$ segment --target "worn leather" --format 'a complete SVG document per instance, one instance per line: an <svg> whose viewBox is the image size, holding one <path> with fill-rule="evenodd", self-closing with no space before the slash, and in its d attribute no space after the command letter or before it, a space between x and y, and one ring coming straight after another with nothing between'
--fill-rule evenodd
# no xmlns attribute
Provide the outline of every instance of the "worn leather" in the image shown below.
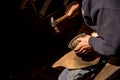
<svg viewBox="0 0 120 80"><path fill-rule="evenodd" d="M100 58L100 55L96 54L98 53L93 52L84 56L80 56L76 55L74 51L72 49L71 51L67 53L52 65L53 68L57 68L62 67L70 69L76 69L90 66L94 65L98 63Z"/></svg>
<svg viewBox="0 0 120 80"><path fill-rule="evenodd" d="M97 54L99 53L93 52L95 51L88 53L90 54L82 55L78 55L72 50L67 53L53 64L52 67L55 68L62 67L70 69L74 69L86 67L94 65L98 63L101 56L102 55ZM68 46L70 49L74 49L77 45L79 42L80 41L75 40L79 37L83 37L87 34L86 33L82 33L78 35L73 38L68 45Z"/></svg>

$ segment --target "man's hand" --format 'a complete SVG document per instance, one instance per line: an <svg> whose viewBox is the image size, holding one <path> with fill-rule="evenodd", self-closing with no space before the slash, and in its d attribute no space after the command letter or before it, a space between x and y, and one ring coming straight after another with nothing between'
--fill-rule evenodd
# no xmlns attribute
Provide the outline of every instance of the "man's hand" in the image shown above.
<svg viewBox="0 0 120 80"><path fill-rule="evenodd" d="M74 51L77 53L82 54L86 54L92 51L92 48L89 44L89 38L92 36L88 35L83 36L85 37L80 37L77 39L75 39L81 42L75 47Z"/></svg>
<svg viewBox="0 0 120 80"><path fill-rule="evenodd" d="M78 10L80 6L79 3L76 2L75 4L74 2L68 5L69 6L66 11L65 14L69 16L70 17L72 17L78 14L79 12L79 10Z"/></svg>

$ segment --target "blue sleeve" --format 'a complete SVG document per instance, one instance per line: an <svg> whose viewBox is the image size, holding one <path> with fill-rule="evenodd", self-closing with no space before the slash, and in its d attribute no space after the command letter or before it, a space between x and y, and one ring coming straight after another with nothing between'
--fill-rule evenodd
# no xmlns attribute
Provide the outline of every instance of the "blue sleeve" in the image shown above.
<svg viewBox="0 0 120 80"><path fill-rule="evenodd" d="M120 50L117 49L120 49L120 9L108 9L104 8L106 9L101 9L99 12L98 16L97 17L97 33L101 36L99 37L92 37L89 39L89 43L93 48L94 50L100 54L105 55L113 55L120 54Z"/></svg>

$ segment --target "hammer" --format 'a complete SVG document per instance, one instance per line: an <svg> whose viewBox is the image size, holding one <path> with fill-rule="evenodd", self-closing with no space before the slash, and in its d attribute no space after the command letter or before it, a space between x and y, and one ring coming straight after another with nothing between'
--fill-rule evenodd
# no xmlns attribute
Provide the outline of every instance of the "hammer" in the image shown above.
<svg viewBox="0 0 120 80"><path fill-rule="evenodd" d="M51 26L55 29L56 33L59 33L60 31L57 26L57 24L58 24L64 20L65 19L71 16L76 9L78 9L79 5L80 4L74 4L76 5L72 5L66 13L62 16L55 20L53 19L55 18L51 17L50 22Z"/></svg>
<svg viewBox="0 0 120 80"><path fill-rule="evenodd" d="M53 19L55 18L51 17L50 22L52 27L55 29L56 33L59 33L60 31L57 26L58 24L68 17L69 17L69 16L65 14L65 15L55 20Z"/></svg>

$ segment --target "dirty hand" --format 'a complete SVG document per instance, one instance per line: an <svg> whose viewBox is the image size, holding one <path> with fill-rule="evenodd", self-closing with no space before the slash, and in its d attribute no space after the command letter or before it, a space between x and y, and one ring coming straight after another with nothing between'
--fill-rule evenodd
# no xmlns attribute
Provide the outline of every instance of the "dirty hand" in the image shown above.
<svg viewBox="0 0 120 80"><path fill-rule="evenodd" d="M74 15L78 14L78 9L80 5L77 3L73 3L75 4L70 4L69 8L66 10L65 14L69 16L70 17L74 16Z"/></svg>
<svg viewBox="0 0 120 80"><path fill-rule="evenodd" d="M86 54L92 51L93 50L91 46L89 44L89 38L92 36L88 35L83 36L85 37L79 37L77 40L81 42L79 43L78 44L74 49L75 52L79 54Z"/></svg>

